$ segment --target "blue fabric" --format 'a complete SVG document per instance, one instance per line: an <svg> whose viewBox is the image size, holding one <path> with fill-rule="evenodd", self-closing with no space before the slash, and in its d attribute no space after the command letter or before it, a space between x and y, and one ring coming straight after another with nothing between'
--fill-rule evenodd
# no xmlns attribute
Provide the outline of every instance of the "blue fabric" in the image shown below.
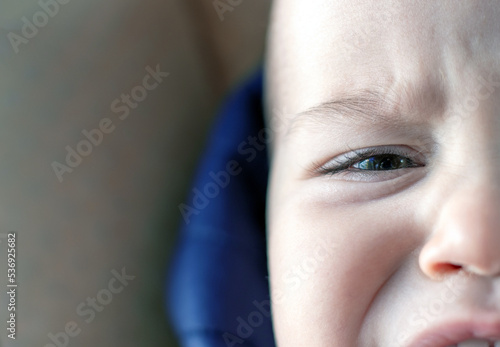
<svg viewBox="0 0 500 347"><path fill-rule="evenodd" d="M270 300L267 276L265 221L265 201L268 171L267 153L265 148L266 134L263 121L262 102L262 71L259 71L251 80L236 91L227 101L216 124L194 182L190 197L180 208L184 220L176 253L173 259L168 282L168 305L171 321L183 347L249 346L264 347L274 347L270 310Z"/></svg>

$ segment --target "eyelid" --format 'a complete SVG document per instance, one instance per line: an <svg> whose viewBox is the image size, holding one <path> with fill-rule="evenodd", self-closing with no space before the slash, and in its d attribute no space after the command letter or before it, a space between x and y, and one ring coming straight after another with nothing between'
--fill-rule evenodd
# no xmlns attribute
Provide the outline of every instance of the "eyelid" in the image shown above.
<svg viewBox="0 0 500 347"><path fill-rule="evenodd" d="M405 145L391 145L389 146L381 146L358 149L353 149L349 152L343 153L329 160L325 164L315 165L315 169L311 170L315 176L336 176L342 179L342 176L353 176L345 178L348 180L366 180L370 181L370 177L382 178L384 176L389 179L401 176L401 172L409 169L427 166L424 155L420 152ZM368 158L381 155L395 155L410 159L416 165L406 168L391 170L379 170L381 171L370 170L348 169L353 165Z"/></svg>

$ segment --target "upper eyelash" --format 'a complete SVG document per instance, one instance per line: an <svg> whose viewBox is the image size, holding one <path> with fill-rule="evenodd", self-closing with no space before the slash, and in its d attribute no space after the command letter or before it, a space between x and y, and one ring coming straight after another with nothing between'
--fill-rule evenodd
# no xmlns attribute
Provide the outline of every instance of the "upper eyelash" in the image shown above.
<svg viewBox="0 0 500 347"><path fill-rule="evenodd" d="M346 170L353 165L361 161L369 158L374 156L387 155L396 155L404 157L410 159L411 162L413 162L412 158L404 151L398 149L384 147L380 148L369 148L353 150L351 148L351 152L343 155L347 160L341 160L337 158L332 159L339 164L337 167L333 168L327 164L321 165L319 167L316 171L316 174L325 175L332 175ZM374 174L366 169L367 172L362 174ZM363 169L358 171L364 171Z"/></svg>

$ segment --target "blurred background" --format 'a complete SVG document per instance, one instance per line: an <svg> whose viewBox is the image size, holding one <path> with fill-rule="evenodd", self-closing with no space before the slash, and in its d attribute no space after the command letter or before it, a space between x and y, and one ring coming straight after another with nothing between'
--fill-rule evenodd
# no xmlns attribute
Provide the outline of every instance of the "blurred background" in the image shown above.
<svg viewBox="0 0 500 347"><path fill-rule="evenodd" d="M184 200L214 116L229 91L248 76L262 61L270 0L235 1L193 0L39 0L0 0L0 323L0 346L59 346L100 346L177 346L164 309L164 290L165 274L181 221L178 204ZM16 341L7 337L7 241L3 236L10 231L17 231ZM222 4L232 9L222 13L214 7Z"/></svg>

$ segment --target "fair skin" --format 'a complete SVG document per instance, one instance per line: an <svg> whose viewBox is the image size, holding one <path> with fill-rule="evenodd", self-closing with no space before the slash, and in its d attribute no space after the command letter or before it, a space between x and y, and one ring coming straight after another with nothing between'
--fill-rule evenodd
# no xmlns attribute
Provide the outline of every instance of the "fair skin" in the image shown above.
<svg viewBox="0 0 500 347"><path fill-rule="evenodd" d="M274 137L268 207L268 231L269 265L274 328L278 346L444 347L472 339L487 341L500 340L500 76L500 1L329 1L275 0L266 73L268 117L278 112L287 124Z"/></svg>

